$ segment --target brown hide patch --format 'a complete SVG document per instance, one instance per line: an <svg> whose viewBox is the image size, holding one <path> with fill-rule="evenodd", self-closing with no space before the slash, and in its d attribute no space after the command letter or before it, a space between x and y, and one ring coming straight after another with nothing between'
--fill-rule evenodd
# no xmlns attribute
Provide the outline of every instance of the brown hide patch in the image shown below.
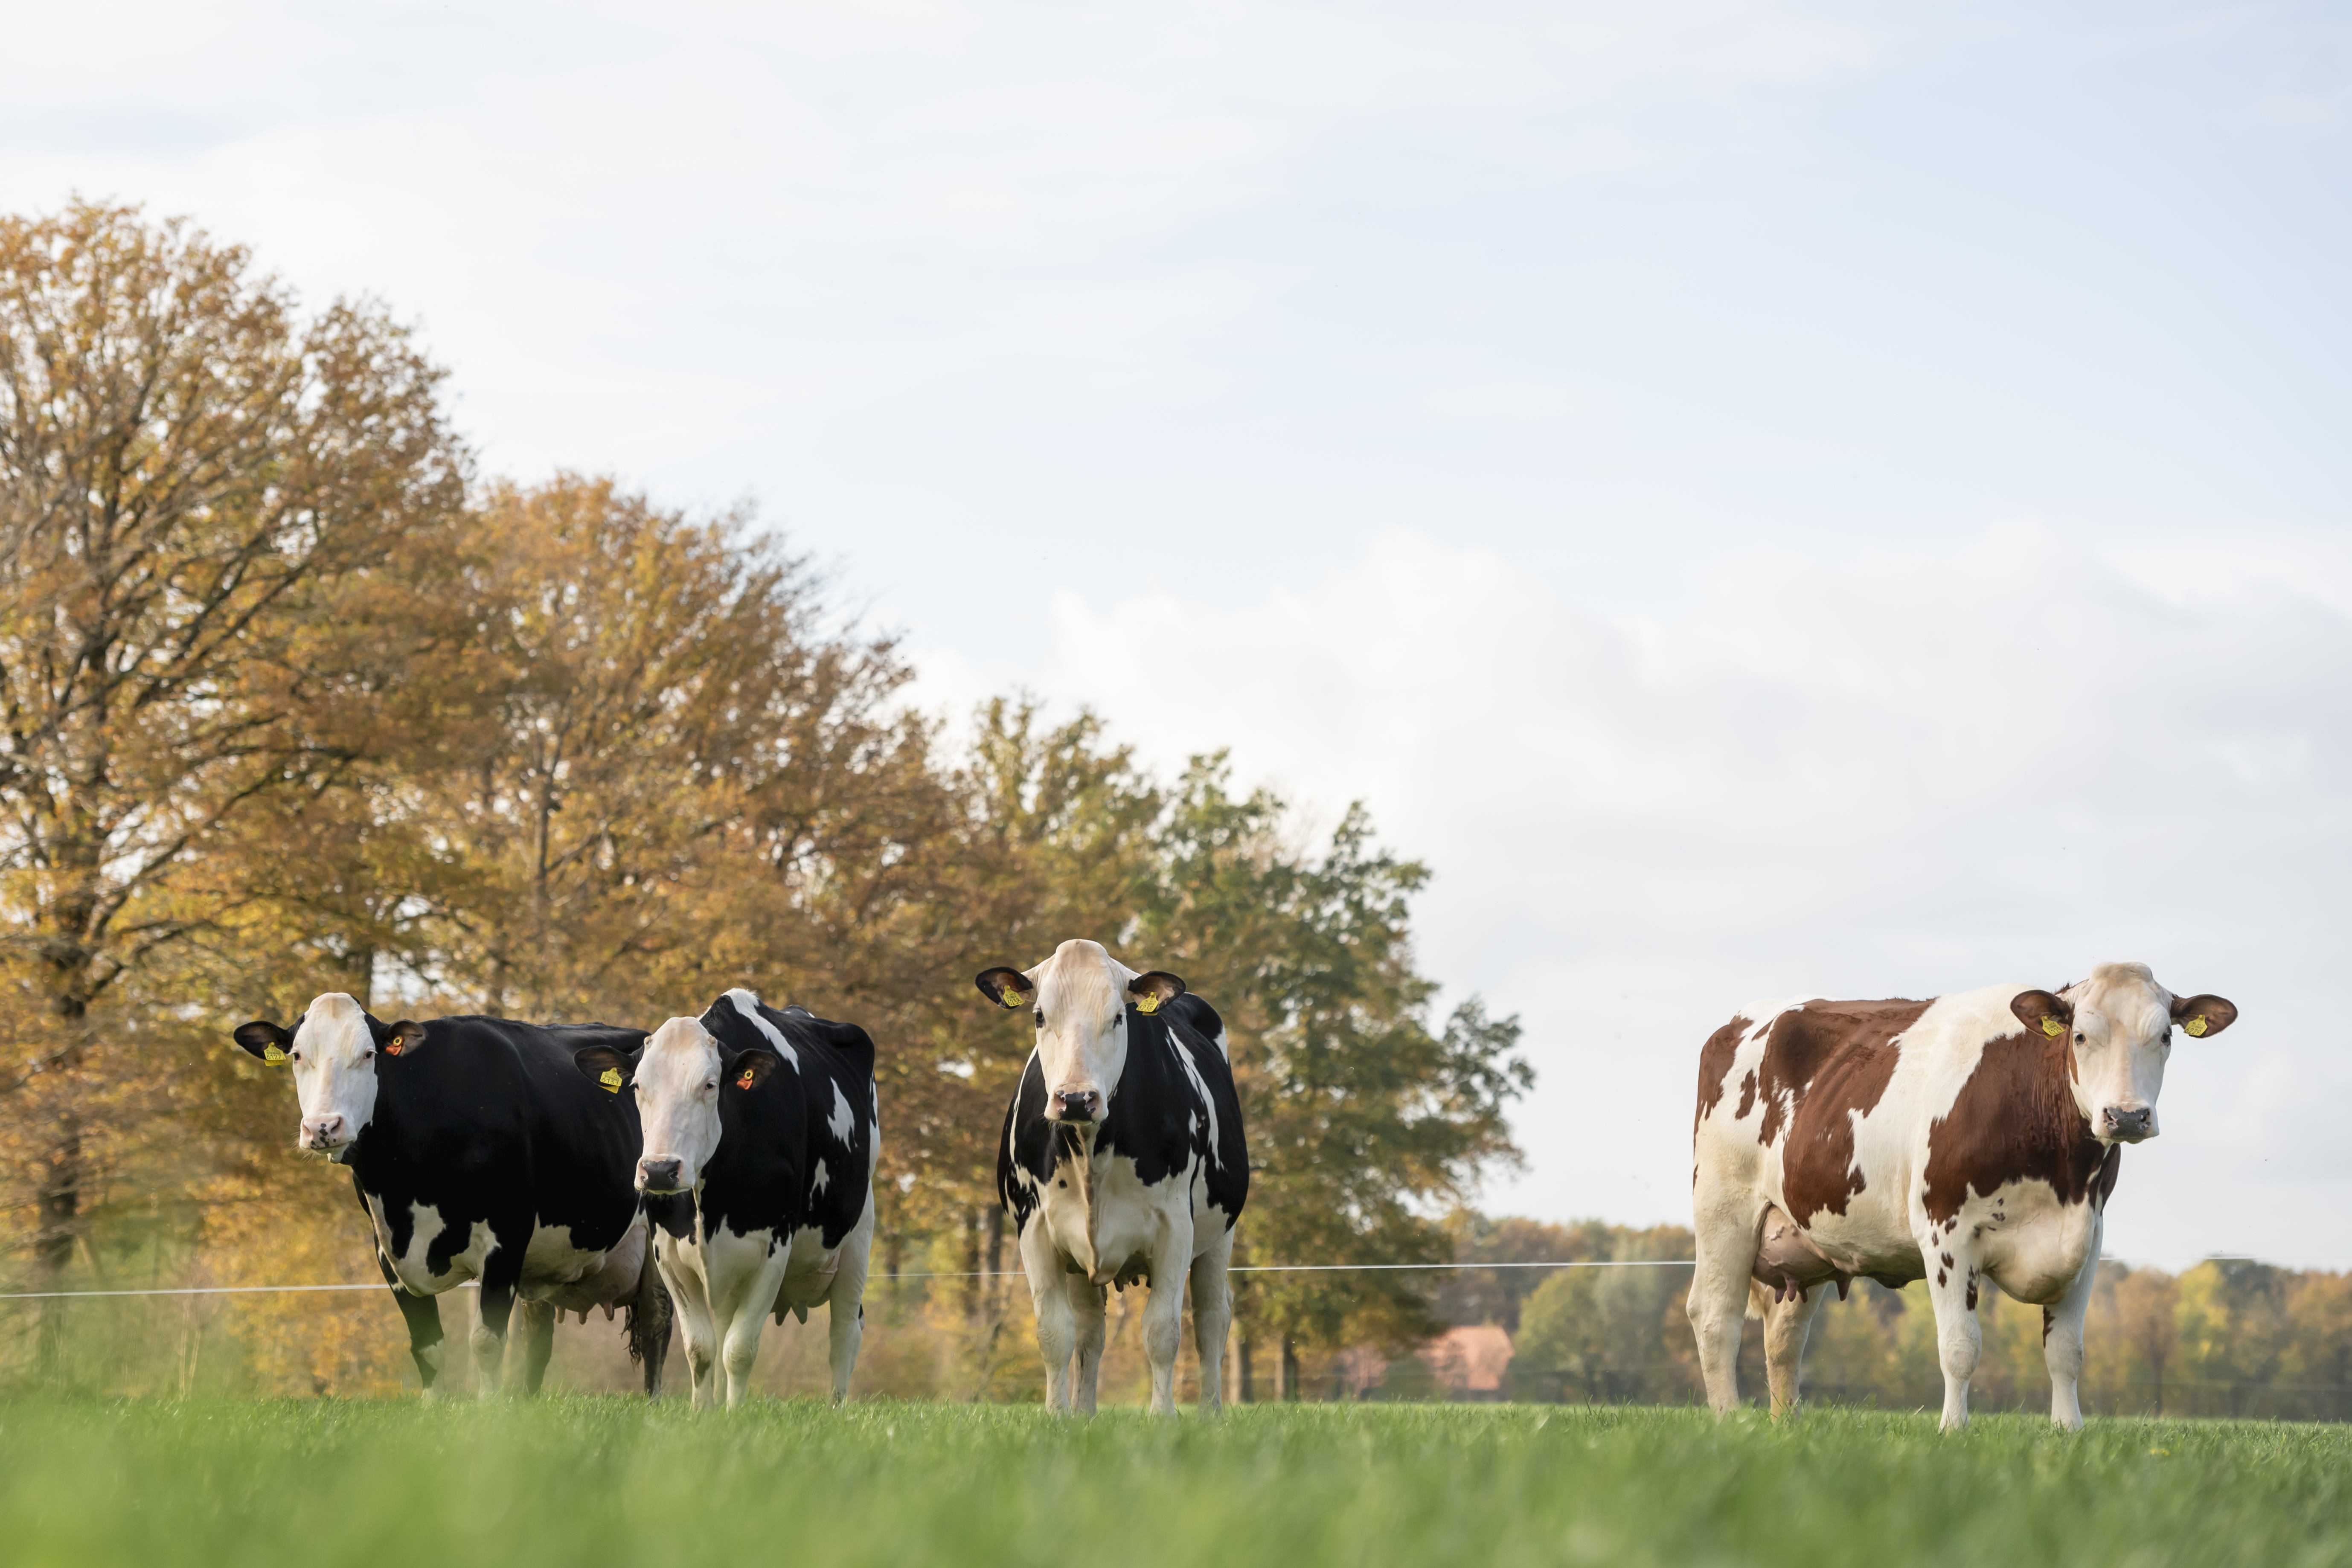
<svg viewBox="0 0 2352 1568"><path fill-rule="evenodd" d="M1874 1001L1813 1001L1781 1015L1772 1026L1760 1065L1759 1089L1764 1106L1759 1139L1769 1145L1784 1129L1783 1194L1790 1218L1806 1227L1821 1210L1843 1216L1851 1198L1865 1189L1864 1177L1853 1169L1855 1116L1874 1109L1893 1075L1901 1050L1892 1042L1927 1010L1927 1001L1890 999Z"/></svg>
<svg viewBox="0 0 2352 1568"><path fill-rule="evenodd" d="M2065 1034L2049 1040L2020 1031L1990 1040L1948 1114L1930 1125L1923 1200L1931 1219L1953 1225L1970 1191L1987 1197L2013 1180L2038 1179L2046 1182L2062 1203L2072 1206L2095 1195L2102 1203L2114 1186L2114 1150L2101 1146L2073 1098L2071 1042Z"/></svg>
<svg viewBox="0 0 2352 1568"><path fill-rule="evenodd" d="M1758 1084L1757 1073L1752 1071L1743 1076L1740 1102L1735 1112L1735 1119L1744 1119L1753 1108Z"/></svg>
<svg viewBox="0 0 2352 1568"><path fill-rule="evenodd" d="M1737 1017L1710 1036L1702 1050L1696 1109L1694 1120L1694 1138L1700 1123L1716 1109L1726 1092L1730 1071L1739 1045L1752 1023L1743 1017Z"/></svg>

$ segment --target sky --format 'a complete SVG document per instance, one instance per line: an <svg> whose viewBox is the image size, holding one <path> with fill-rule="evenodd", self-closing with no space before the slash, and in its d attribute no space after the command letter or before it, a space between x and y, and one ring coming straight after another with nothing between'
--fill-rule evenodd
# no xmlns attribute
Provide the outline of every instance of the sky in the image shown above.
<svg viewBox="0 0 2352 1568"><path fill-rule="evenodd" d="M75 193L194 217L318 303L379 298L449 367L455 413L492 475L601 471L698 511L744 501L831 573L842 606L906 638L922 705L952 716L998 691L1097 708L1156 767L1218 747L1320 830L1361 799L1389 844L1430 864L1418 951L1446 992L1520 1018L1540 1084L1514 1117L1527 1166L1487 1182L1489 1209L1642 1223L1687 1219L1689 1119L1698 1044L1751 998L1927 996L2000 982L2054 987L2108 959L2143 959L2172 990L2231 996L2242 1021L2173 1054L2159 1139L2126 1154L2107 1250L2174 1266L2212 1252L2352 1267L2352 1164L2326 1105L2352 1103L2352 1040L2336 1016L2352 862L2352 13L2327 4L1413 3L1146 5L885 0L856 5L78 5L11 19L18 71L0 109L0 211L51 211Z"/></svg>

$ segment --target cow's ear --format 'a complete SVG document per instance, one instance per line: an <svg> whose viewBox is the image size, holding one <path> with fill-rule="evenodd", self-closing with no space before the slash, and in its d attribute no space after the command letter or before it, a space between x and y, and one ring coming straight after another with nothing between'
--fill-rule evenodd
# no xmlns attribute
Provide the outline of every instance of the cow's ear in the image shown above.
<svg viewBox="0 0 2352 1568"><path fill-rule="evenodd" d="M385 1056L400 1057L415 1053L426 1039L425 1026L415 1021L404 1019L393 1025L382 1043L381 1050Z"/></svg>
<svg viewBox="0 0 2352 1568"><path fill-rule="evenodd" d="M2035 989L2022 992L2014 997L2010 1005L2013 1014L2029 1030L2052 1039L2063 1034L2072 1022L2073 1009L2071 1004L2049 991Z"/></svg>
<svg viewBox="0 0 2352 1568"><path fill-rule="evenodd" d="M634 1057L612 1047L600 1045L585 1048L574 1053L575 1067L593 1083L610 1092L616 1093L633 1080L636 1061Z"/></svg>
<svg viewBox="0 0 2352 1568"><path fill-rule="evenodd" d="M763 1081L777 1065L779 1059L774 1053L764 1049L753 1048L737 1053L727 1064L724 1076L730 1086L741 1090L750 1090Z"/></svg>
<svg viewBox="0 0 2352 1568"><path fill-rule="evenodd" d="M2227 1028L2238 1016L2234 1004L2218 996L2202 994L2193 997L2174 998L2169 1013L2174 1022L2192 1037L2209 1037Z"/></svg>
<svg viewBox="0 0 2352 1568"><path fill-rule="evenodd" d="M256 1020L238 1026L233 1037L243 1049L270 1066L285 1062L293 1037L291 1032L270 1021Z"/></svg>
<svg viewBox="0 0 2352 1568"><path fill-rule="evenodd" d="M1163 1005L1185 994L1187 987L1181 977L1163 971L1151 971L1138 976L1128 984L1128 990L1134 998L1137 1010L1147 1015L1153 1014Z"/></svg>
<svg viewBox="0 0 2352 1568"><path fill-rule="evenodd" d="M975 977L975 984L993 1003L1009 1010L1017 1010L1029 1005L1034 995L1034 986L1021 971L1008 967L999 967L984 970Z"/></svg>

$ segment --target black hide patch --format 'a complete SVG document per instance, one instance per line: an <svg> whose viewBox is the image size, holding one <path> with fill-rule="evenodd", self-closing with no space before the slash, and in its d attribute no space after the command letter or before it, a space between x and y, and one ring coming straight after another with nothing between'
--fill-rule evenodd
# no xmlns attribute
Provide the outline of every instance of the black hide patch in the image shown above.
<svg viewBox="0 0 2352 1568"><path fill-rule="evenodd" d="M510 1291L519 1280L535 1224L569 1228L575 1248L609 1250L622 1239L638 1210L633 1172L643 1145L633 1097L610 1094L582 1078L572 1061L577 1051L601 1045L633 1053L646 1038L642 1031L603 1025L541 1026L503 1019L459 1016L426 1021L424 1044L395 1057L378 1051L376 1108L346 1156L358 1190L381 1203L394 1255L405 1256L415 1228L412 1203L438 1209L446 1227L427 1247L427 1260L437 1276L468 1246L475 1224L487 1221L498 1244L484 1263L484 1291ZM381 1045L391 1028L369 1015L366 1027Z"/></svg>

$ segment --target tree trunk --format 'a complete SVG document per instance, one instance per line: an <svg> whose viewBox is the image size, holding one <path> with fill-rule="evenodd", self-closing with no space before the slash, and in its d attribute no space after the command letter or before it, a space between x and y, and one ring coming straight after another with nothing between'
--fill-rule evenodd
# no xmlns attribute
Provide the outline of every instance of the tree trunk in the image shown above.
<svg viewBox="0 0 2352 1568"><path fill-rule="evenodd" d="M1246 1404L1255 1402L1255 1398L1253 1358L1254 1340L1244 1329L1238 1335L1235 1356L1238 1380L1237 1403Z"/></svg>
<svg viewBox="0 0 2352 1568"><path fill-rule="evenodd" d="M1285 1402L1297 1402L1300 1396L1300 1370L1294 1340L1286 1334L1282 1340L1280 1379L1280 1397Z"/></svg>

